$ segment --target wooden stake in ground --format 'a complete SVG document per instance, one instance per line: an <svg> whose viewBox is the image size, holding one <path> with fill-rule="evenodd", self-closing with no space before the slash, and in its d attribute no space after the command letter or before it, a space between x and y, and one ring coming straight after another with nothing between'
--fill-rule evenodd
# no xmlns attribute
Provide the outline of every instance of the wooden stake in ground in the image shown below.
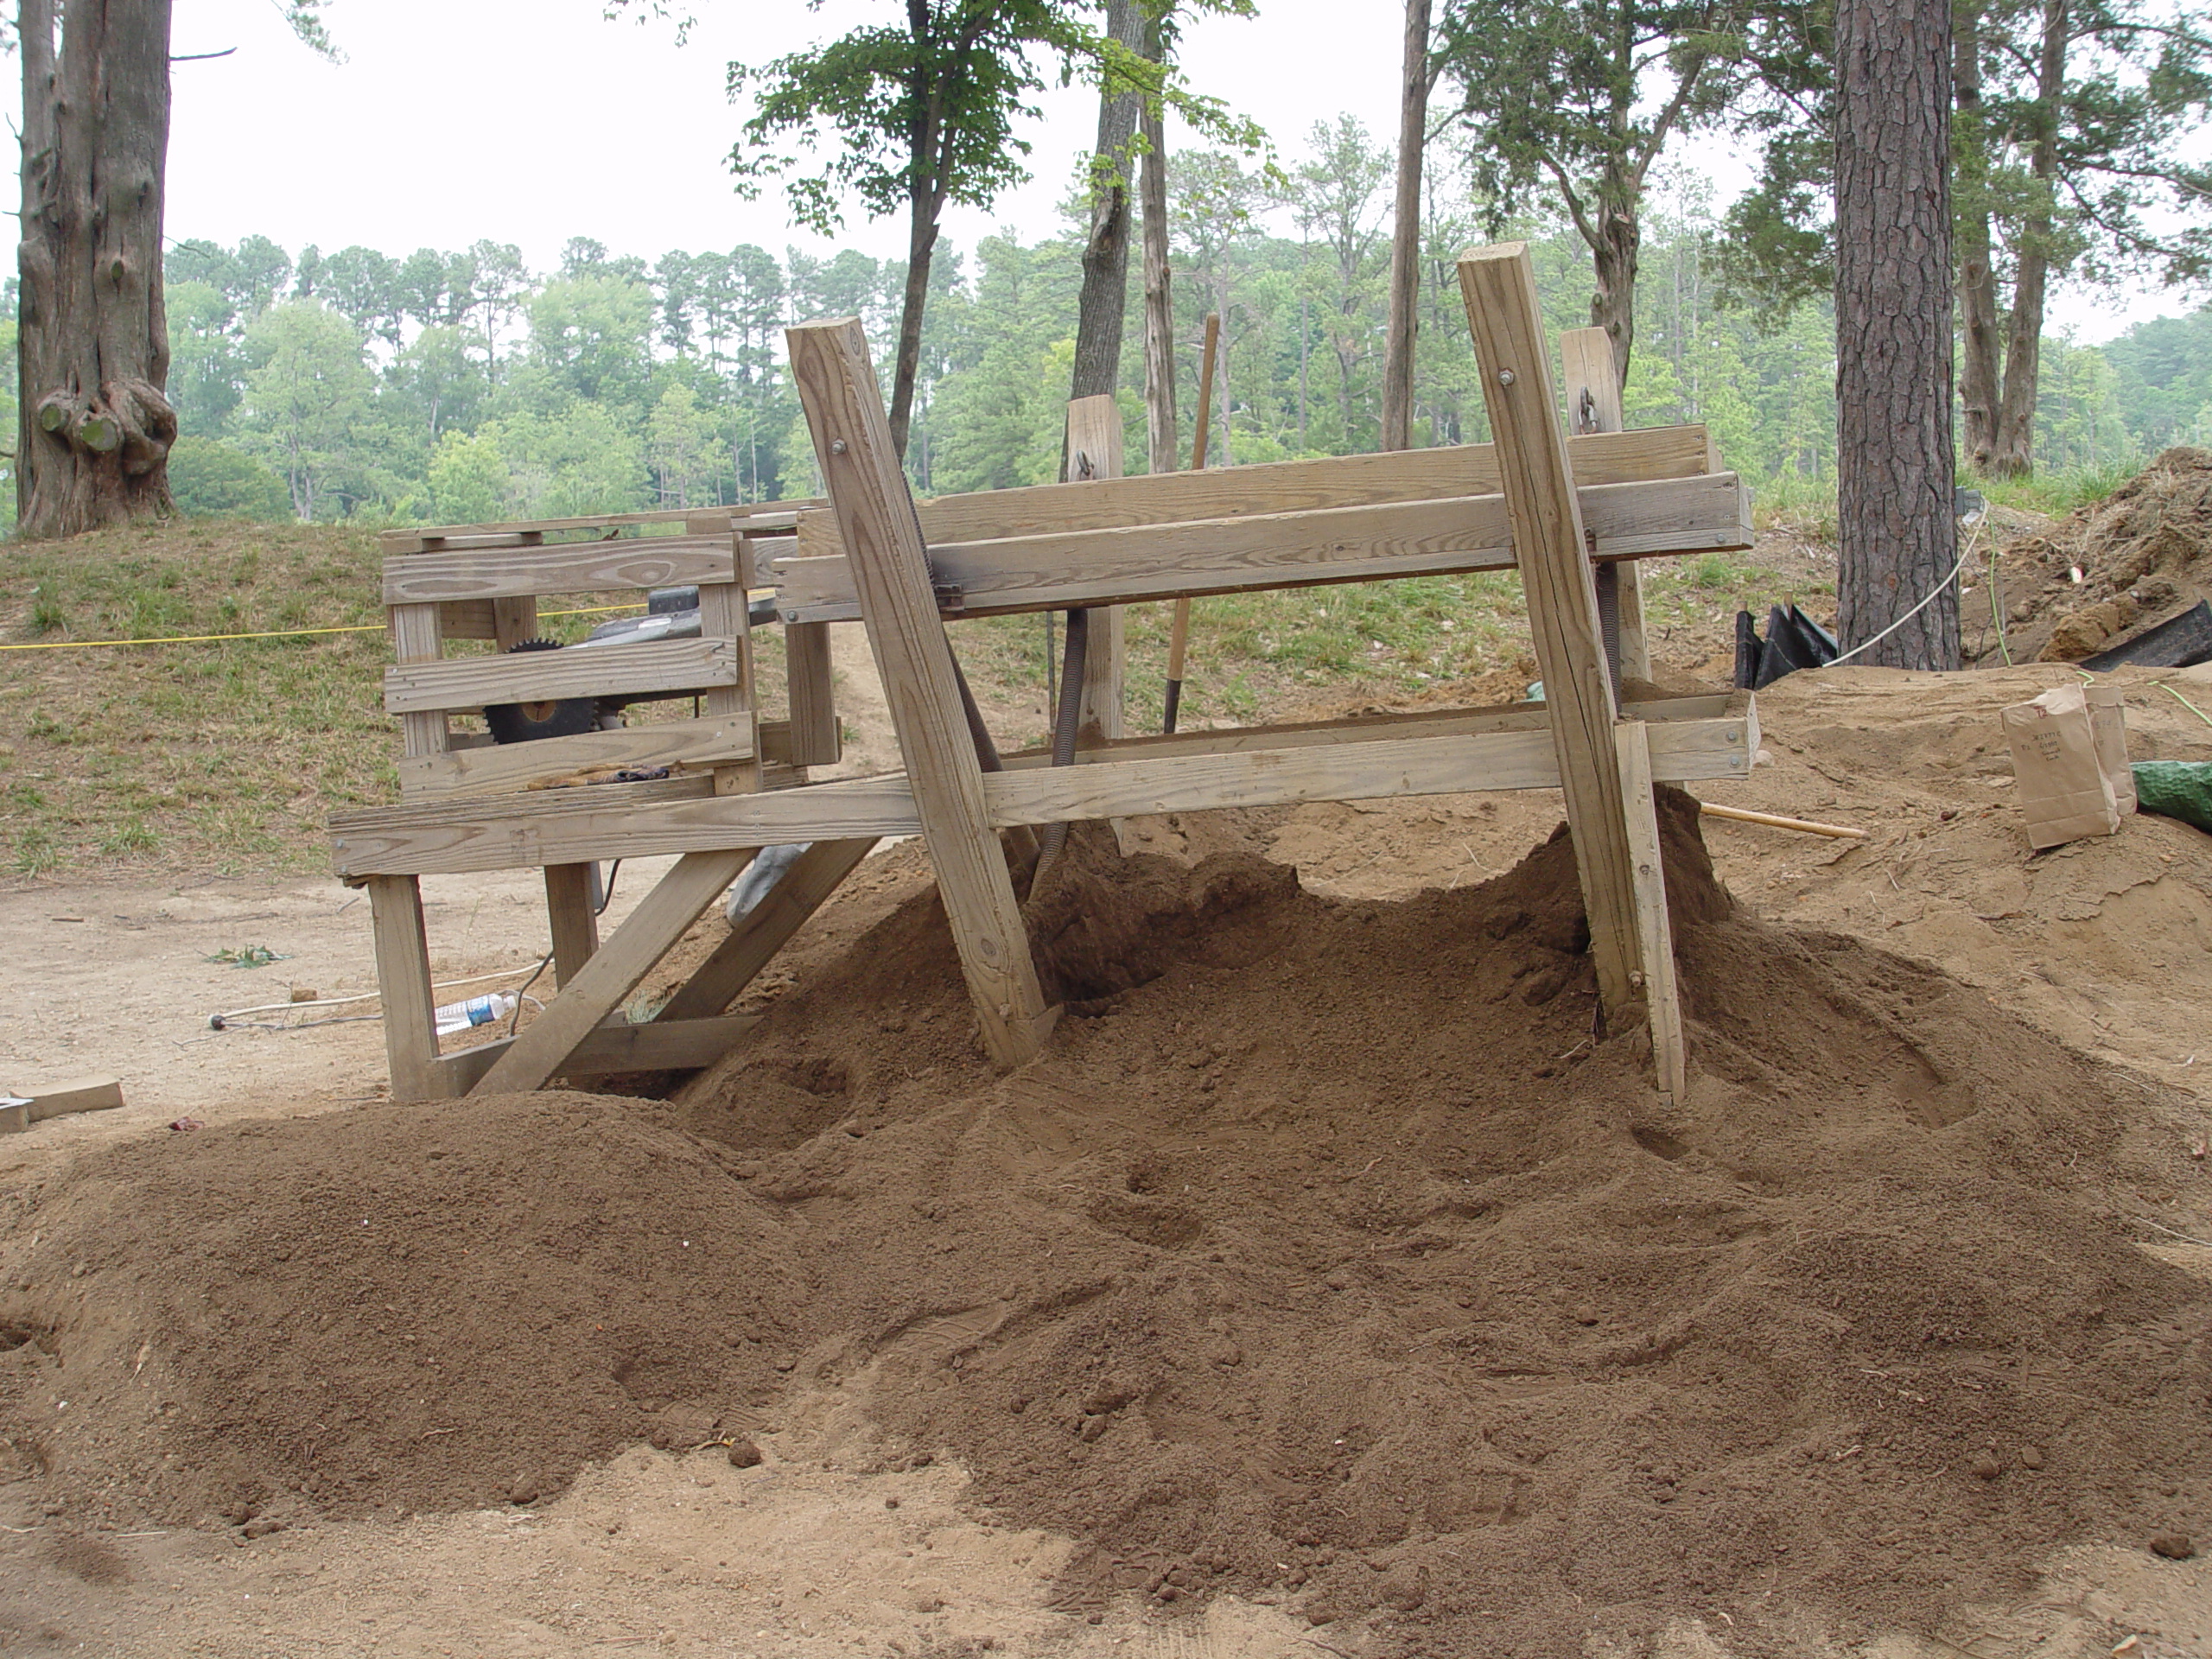
<svg viewBox="0 0 2212 1659"><path fill-rule="evenodd" d="M1006 859L988 823L981 765L964 720L952 653L938 614L925 546L860 323L850 319L796 327L787 332L791 361L827 491L854 575L860 606L954 938L989 1054L1009 1069L1035 1057L1058 1011L1046 1007Z"/></svg>
<svg viewBox="0 0 2212 1659"><path fill-rule="evenodd" d="M1176 730L1190 626L1192 600L1186 597L1175 601L1170 640L1163 730L1171 735ZM1220 327L1220 314L1212 312L1206 318L1198 415L1191 470L1203 470L1206 464L1211 403L1211 392Z"/></svg>

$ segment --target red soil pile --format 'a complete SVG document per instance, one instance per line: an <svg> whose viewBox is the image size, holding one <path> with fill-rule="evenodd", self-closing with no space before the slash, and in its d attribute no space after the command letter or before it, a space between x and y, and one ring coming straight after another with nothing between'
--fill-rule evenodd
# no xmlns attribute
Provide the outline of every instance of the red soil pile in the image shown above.
<svg viewBox="0 0 2212 1659"><path fill-rule="evenodd" d="M982 1065L935 897L920 891L778 1003L755 1041L674 1105L549 1097L382 1110L156 1141L90 1159L29 1202L40 1242L6 1264L13 1442L65 1489L187 1517L204 1508L472 1505L528 1495L639 1434L694 1443L790 1386L853 1391L881 1427L880 1459L957 1455L998 1512L1085 1541L1063 1593L1077 1608L1124 1589L1175 1601L1224 1588L1287 1597L1316 1622L1374 1611L1398 1651L1545 1655L1725 1611L1740 1650L1791 1651L1791 1608L1848 1631L1929 1627L1959 1601L2012 1590L2062 1541L2207 1530L2212 1520L2212 1292L2134 1247L2125 1214L2172 1177L2123 1133L2140 1085L2083 1061L1942 976L1837 937L1784 933L1737 914L1713 879L1686 798L1667 791L1669 868L1695 1057L1688 1099L1664 1111L1645 1082L1639 1033L1602 1033L1564 835L1491 883L1390 905L1328 903L1250 857L1117 861L1102 834L1081 834L1034 914L1041 955L1071 1010L1045 1059L1003 1080Z"/></svg>

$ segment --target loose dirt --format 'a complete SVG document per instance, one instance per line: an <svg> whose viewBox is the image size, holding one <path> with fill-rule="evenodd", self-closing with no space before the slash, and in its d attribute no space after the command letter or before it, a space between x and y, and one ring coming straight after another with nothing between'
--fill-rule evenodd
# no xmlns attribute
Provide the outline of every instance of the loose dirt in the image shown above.
<svg viewBox="0 0 2212 1659"><path fill-rule="evenodd" d="M912 849L879 862L741 1052L667 1103L562 1095L355 1111L126 1141L19 1189L0 1262L0 1405L16 1471L85 1537L74 1577L97 1580L117 1532L181 1525L271 1544L323 1525L397 1524L404 1513L575 1516L667 1461L715 1506L751 1491L721 1442L806 1447L811 1460L1016 1530L1043 1624L1002 1620L990 1640L1033 1647L1097 1619L1213 1618L1217 1652L1235 1639L1382 1654L1798 1653L1898 1630L1934 1633L1968 1605L2019 1601L2062 1546L2092 1542L2143 1561L2151 1538L2212 1533L2212 1294L2169 1236L2198 1228L2202 1102L2067 1045L1982 988L1846 934L1763 922L1714 878L1687 797L1668 794L1668 865L1696 1062L1688 1097L1669 1111L1649 1090L1639 1034L1600 1030L1568 843L1554 833L1507 872L1391 900L1316 892L1266 851L1337 822L1283 812L1139 826L1148 852L1125 858L1107 830L1083 832L1032 912L1040 962L1069 1014L1045 1058L1006 1079L982 1064L942 915ZM1369 828L1455 867L1510 831L1470 803L1404 804ZM1927 859L1955 834L2035 889L2060 861L2001 846L2002 810L1966 827L1891 787L1891 826ZM2104 855L2148 859L2173 891L2212 892L2205 838L2142 819ZM1938 799L1916 744L1993 737L1935 719L1891 756ZM2041 902L2099 913L2117 866ZM1852 671L1805 678L1805 736L1818 699L1867 683ZM1889 842L1834 854L1865 892Z"/></svg>

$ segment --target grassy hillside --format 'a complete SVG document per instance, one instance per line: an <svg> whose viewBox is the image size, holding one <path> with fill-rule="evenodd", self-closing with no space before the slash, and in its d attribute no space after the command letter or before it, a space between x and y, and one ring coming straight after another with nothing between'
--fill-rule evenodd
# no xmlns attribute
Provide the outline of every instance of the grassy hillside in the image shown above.
<svg viewBox="0 0 2212 1659"><path fill-rule="evenodd" d="M42 648L0 650L0 878L74 879L152 872L303 872L328 868L325 821L332 809L394 799L397 728L379 709L378 676L389 658L375 596L378 557L372 532L337 527L185 520L11 549L0 564L0 645ZM1184 706L1185 723L1240 721L1365 702L1494 701L1516 696L1534 673L1515 575L1503 573L1198 601ZM1679 667L1698 664L1725 643L1734 608L1796 596L1824 611L1825 569L1816 535L1777 531L1756 553L1647 567L1647 608L1656 652ZM1044 620L1028 616L984 620L954 631L971 677L1009 745L1035 742L1044 733ZM1135 607L1130 619L1130 713L1134 729L1157 730L1164 679L1167 606ZM353 631L176 644L92 644L289 629ZM591 618L548 627L574 638ZM760 637L773 678L773 630Z"/></svg>

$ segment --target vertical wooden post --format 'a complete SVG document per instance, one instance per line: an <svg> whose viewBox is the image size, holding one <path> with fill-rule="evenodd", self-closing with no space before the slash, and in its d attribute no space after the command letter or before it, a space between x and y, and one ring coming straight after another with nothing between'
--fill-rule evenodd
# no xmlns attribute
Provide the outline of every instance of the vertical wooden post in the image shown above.
<svg viewBox="0 0 2212 1659"><path fill-rule="evenodd" d="M1613 731L1618 709L1600 640L1594 582L1551 377L1533 270L1525 245L1514 243L1467 251L1458 266L1514 537L1580 872L1602 1003L1609 1014L1624 1020L1641 1000L1641 967L1635 891Z"/></svg>
<svg viewBox="0 0 2212 1659"><path fill-rule="evenodd" d="M784 630L790 715L790 760L796 766L833 766L842 758L842 734L835 704L830 625L823 623L788 624Z"/></svg>
<svg viewBox="0 0 2212 1659"><path fill-rule="evenodd" d="M512 650L515 645L536 637L537 630L537 607L535 596L499 597L493 600L495 648L503 652Z"/></svg>
<svg viewBox="0 0 2212 1659"><path fill-rule="evenodd" d="M698 593L702 638L729 638L735 643L740 680L735 686L709 689L702 702L706 714L748 716L753 722L753 755L744 761L713 768L715 792L718 795L757 791L762 784L758 739L758 710L749 626L748 589L753 571L749 537L734 531L736 578L733 582L701 584Z"/></svg>
<svg viewBox="0 0 2212 1659"><path fill-rule="evenodd" d="M1681 1100L1686 1086L1686 1050L1681 1014L1647 726L1640 721L1624 721L1615 728L1618 760L1633 870L1637 924L1657 1089L1670 1105Z"/></svg>
<svg viewBox="0 0 2212 1659"><path fill-rule="evenodd" d="M1618 373L1611 339L1605 328L1595 327L1567 331L1560 337L1569 429L1575 435L1625 430ZM1641 607L1639 566L1634 560L1609 563L1599 575L1613 584L1616 595L1618 661L1622 677L1650 681L1650 664Z"/></svg>
<svg viewBox="0 0 2212 1659"><path fill-rule="evenodd" d="M387 624L397 664L402 664L435 662L442 656L442 639L440 610L436 603L397 605L387 609ZM446 753L448 744L448 716L440 710L401 715L404 754L409 758Z"/></svg>
<svg viewBox="0 0 2212 1659"><path fill-rule="evenodd" d="M438 1073L433 988L418 880L413 875L371 877L366 880L393 1101L419 1102L443 1095Z"/></svg>
<svg viewBox="0 0 2212 1659"><path fill-rule="evenodd" d="M588 862L546 866L543 873L556 986L566 987L598 949L597 919L592 895L594 865Z"/></svg>
<svg viewBox="0 0 2212 1659"><path fill-rule="evenodd" d="M926 551L859 321L849 319L793 327L787 334L792 371L853 574L859 602L954 938L989 1053L1001 1066L1017 1066L1035 1057L1058 1010L1046 1007L1003 851L988 825L981 769L962 711L953 661L931 586Z"/></svg>
<svg viewBox="0 0 2212 1659"><path fill-rule="evenodd" d="M1090 608L1084 669L1084 686L1078 731L1078 744L1089 746L1124 736L1125 621L1123 607L1102 607ZM1124 429L1119 406L1113 396L1103 395L1071 400L1067 410L1066 448L1071 481L1084 479L1117 479L1124 476Z"/></svg>

